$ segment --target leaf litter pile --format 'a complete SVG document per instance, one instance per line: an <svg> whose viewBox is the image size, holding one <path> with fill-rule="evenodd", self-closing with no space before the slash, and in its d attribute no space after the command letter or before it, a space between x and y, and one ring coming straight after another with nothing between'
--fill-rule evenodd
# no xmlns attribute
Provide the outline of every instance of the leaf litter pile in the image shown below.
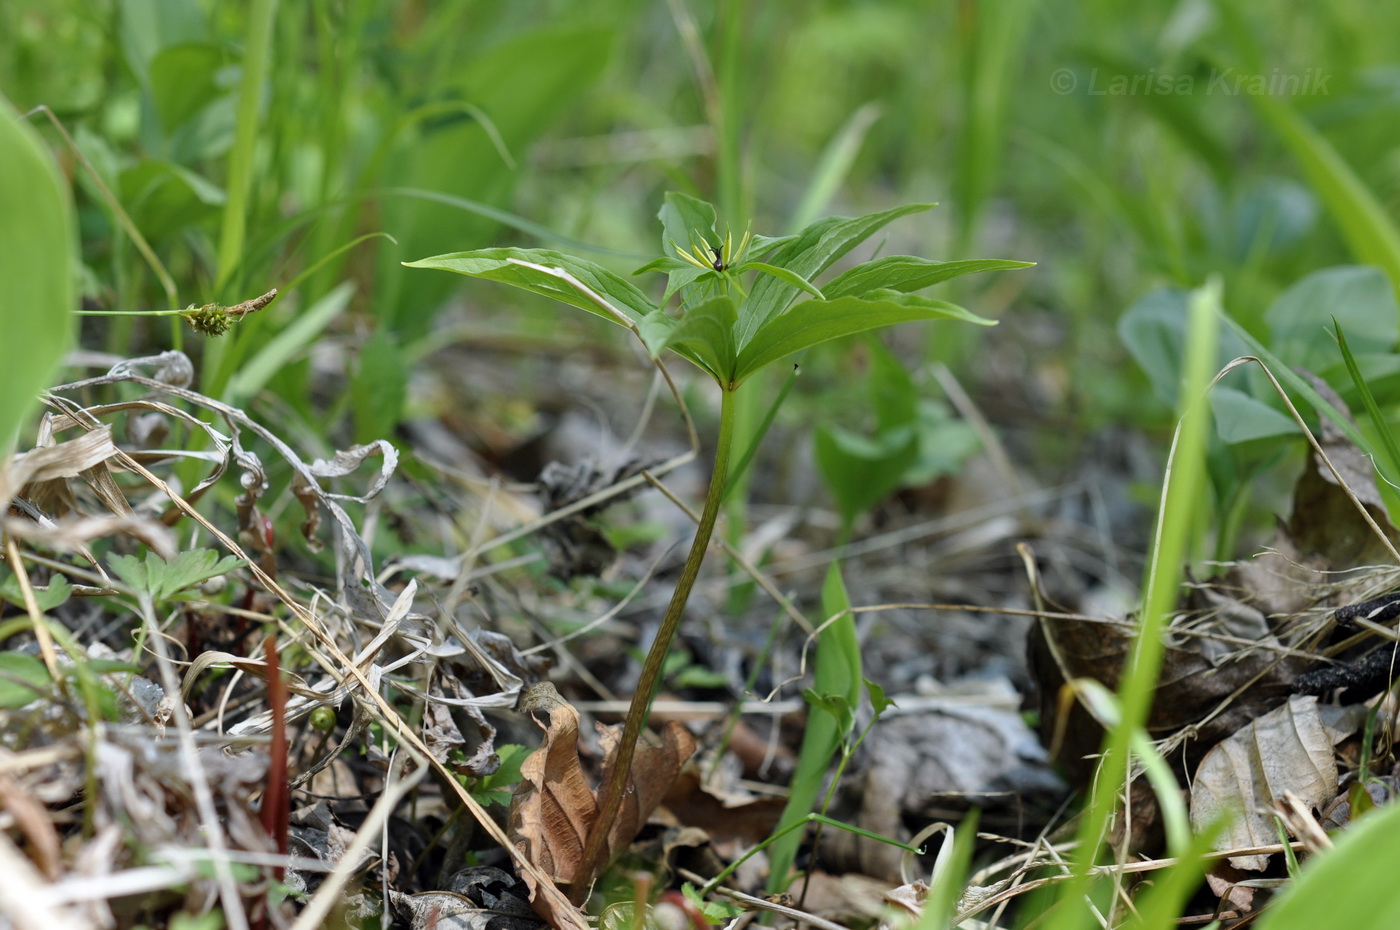
<svg viewBox="0 0 1400 930"><path fill-rule="evenodd" d="M712 926L800 920L817 927L899 925L922 912L943 828L979 811L976 858L955 912L969 926L1010 926L1018 897L1064 879L1074 794L1092 777L1104 710L1067 683L1093 677L1112 689L1129 653L1133 628L1119 552L1093 533L1091 482L1027 491L998 447L969 476L901 494L878 510L858 544L832 552L833 520L814 502L752 508L749 534L712 553L613 823L599 824L597 789L693 519L692 451L646 424L625 442L561 402L547 420L451 397L438 416L408 423L402 440L328 450L267 410L255 415L197 393L191 361L177 352L119 362L103 375L53 388L35 445L0 472L5 504L0 667L0 926L27 927L458 927ZM1185 787L1195 824L1237 810L1194 908L1232 921L1250 918L1285 874L1286 851L1322 848L1330 831L1395 791L1389 701L1397 569L1357 567L1399 562L1367 461L1329 430L1297 484L1292 517L1265 553L1185 586L1148 732ZM775 831L810 707L800 697L810 678L824 565L841 555L861 628L864 672L892 699L837 779L824 813L863 832L809 826L788 895L766 896L768 858L751 852ZM1156 869L1171 822L1144 779L1136 780L1112 835L1125 888ZM612 868L590 889L573 881L585 845L601 829Z"/></svg>

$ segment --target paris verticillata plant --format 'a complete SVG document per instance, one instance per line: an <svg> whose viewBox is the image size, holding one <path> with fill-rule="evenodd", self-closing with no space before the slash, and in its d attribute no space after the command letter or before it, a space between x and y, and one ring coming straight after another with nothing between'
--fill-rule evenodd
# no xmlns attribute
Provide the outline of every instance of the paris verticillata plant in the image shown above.
<svg viewBox="0 0 1400 930"><path fill-rule="evenodd" d="M905 322L944 319L993 325L959 306L914 293L938 283L971 273L1028 267L1029 263L1004 260L937 261L911 256L887 256L860 263L818 286L815 280L834 263L894 219L932 208L933 204L913 204L856 218L826 217L793 235L775 238L720 229L713 205L687 195L669 192L659 215L663 227L662 256L638 271L664 272L668 280L658 303L625 279L593 262L545 249L496 248L440 255L406 264L410 267L438 269L509 284L593 313L632 330L656 360L668 351L681 356L711 376L721 390L720 418L711 480L695 538L632 699L616 755L599 790L599 825L613 822L621 803L638 736L643 730L665 658L704 558L724 495L734 429L736 389L761 368L820 343ZM579 874L571 889L578 902L605 865L607 828L589 837ZM679 308L667 309L677 296Z"/></svg>

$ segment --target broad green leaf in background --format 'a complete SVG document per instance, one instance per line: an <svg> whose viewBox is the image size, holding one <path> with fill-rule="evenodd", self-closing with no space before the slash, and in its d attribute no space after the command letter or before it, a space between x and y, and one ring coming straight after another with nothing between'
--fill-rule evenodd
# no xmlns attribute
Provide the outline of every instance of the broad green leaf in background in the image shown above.
<svg viewBox="0 0 1400 930"><path fill-rule="evenodd" d="M898 358L877 337L871 336L865 340L870 365L869 388L872 408L876 416L877 429L882 432L913 424L917 421L920 393L908 371Z"/></svg>
<svg viewBox="0 0 1400 930"><path fill-rule="evenodd" d="M37 394L50 384L51 374L70 344L75 296L74 231L70 195L37 134L17 117L6 98L0 97L0 340L6 354L0 365L0 459L10 451L20 428L37 404Z"/></svg>
<svg viewBox="0 0 1400 930"><path fill-rule="evenodd" d="M1400 290L1400 232L1385 206L1370 190L1338 151L1280 95L1253 94L1248 97L1298 161L1358 260L1381 267L1394 290Z"/></svg>
<svg viewBox="0 0 1400 930"><path fill-rule="evenodd" d="M1190 291L1169 288L1153 291L1134 302L1119 319L1118 332L1120 339L1146 374L1157 396L1170 406L1176 404L1186 330L1186 323ZM1244 342L1225 329L1221 334L1220 347L1217 357L1217 370L1232 359L1250 353Z"/></svg>
<svg viewBox="0 0 1400 930"><path fill-rule="evenodd" d="M359 354L357 375L349 384L356 442L367 443L391 434L398 422L407 393L410 370L400 351L396 334L381 326L362 346Z"/></svg>
<svg viewBox="0 0 1400 930"><path fill-rule="evenodd" d="M1298 435L1302 432L1291 417L1244 392L1224 384L1218 384L1213 388L1209 397L1217 434L1221 440L1229 444L1242 443L1258 439Z"/></svg>
<svg viewBox="0 0 1400 930"><path fill-rule="evenodd" d="M1400 308L1389 280L1379 269L1367 266L1342 266L1320 270L1304 277L1275 300L1264 314L1271 333L1268 343L1272 351L1291 365L1319 372L1340 362L1340 355L1334 341L1328 337L1334 316L1346 332L1351 351L1358 355L1385 353L1393 349L1400 335Z"/></svg>
<svg viewBox="0 0 1400 930"><path fill-rule="evenodd" d="M166 238L215 214L226 202L225 192L199 175L179 165L160 160L145 160L123 171L119 179L119 194L133 221L142 232L153 240Z"/></svg>
<svg viewBox="0 0 1400 930"><path fill-rule="evenodd" d="M32 588L34 599L40 612L48 612L64 603L72 596L72 586L64 575L58 574L52 576L46 586ZM17 578L9 574L0 584L0 598L20 608L25 608L25 601Z"/></svg>
<svg viewBox="0 0 1400 930"><path fill-rule="evenodd" d="M843 297L832 300L808 300L760 328L741 349L734 381L738 383L766 365L793 353L823 342L904 322L938 319L953 319L990 326L996 324L951 303L886 289L862 297ZM745 324L742 315L738 326Z"/></svg>
<svg viewBox="0 0 1400 930"><path fill-rule="evenodd" d="M818 426L814 434L815 461L823 481L836 499L843 526L850 526L862 514L901 486L903 477L918 460L919 447L915 432L908 427L887 431L870 438L833 426Z"/></svg>
<svg viewBox="0 0 1400 930"><path fill-rule="evenodd" d="M8 651L0 653L0 708L12 708L23 707L43 695L51 679L45 665L36 657L23 653Z"/></svg>
<svg viewBox="0 0 1400 930"><path fill-rule="evenodd" d="M839 504L844 532L848 532L857 518L898 488L926 482L955 470L979 445L975 433L967 424L948 415L941 403L933 398L921 398L919 388L898 358L874 336L869 336L865 346L869 359L869 405L877 417L873 434L866 436L823 422L814 429L814 458L823 481Z"/></svg>
<svg viewBox="0 0 1400 930"><path fill-rule="evenodd" d="M396 147L381 175L393 185L452 196L426 208L420 199L396 197L384 201L381 228L390 232L402 246L381 251L386 260L427 255L449 242L455 248L489 245L497 221L453 205L453 197L504 207L523 172L503 160L497 146L501 141L511 153L521 153L560 117L571 112L605 72L621 33L605 18L583 26L558 26L547 22L485 48L472 46L472 53L442 60L437 93L462 98L487 115L495 127L495 139L477 119L464 120L441 126L423 125ZM426 332L452 285L430 276L396 274L386 267L376 277L375 311L411 342Z"/></svg>
<svg viewBox="0 0 1400 930"><path fill-rule="evenodd" d="M195 116L214 100L228 94L228 89L220 84L220 72L227 67L227 51L214 43L194 42L168 46L160 50L149 62L149 86L155 109L168 134Z"/></svg>
<svg viewBox="0 0 1400 930"><path fill-rule="evenodd" d="M1393 893L1396 862L1400 861L1400 803L1391 805L1360 818L1347 829L1336 835L1334 848L1316 855L1304 863L1299 875L1268 909L1259 922L1259 930L1310 930L1327 927L1345 928L1349 930L1392 930L1400 925L1400 896Z"/></svg>

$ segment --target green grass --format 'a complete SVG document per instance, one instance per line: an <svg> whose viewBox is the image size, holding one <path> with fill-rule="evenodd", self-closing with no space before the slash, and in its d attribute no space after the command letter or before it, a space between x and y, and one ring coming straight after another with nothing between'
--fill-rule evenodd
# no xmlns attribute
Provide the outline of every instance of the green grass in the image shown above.
<svg viewBox="0 0 1400 930"><path fill-rule="evenodd" d="M306 424L321 450L394 435L412 398L412 379L445 309L464 294L453 276L405 272L403 260L496 247L581 252L621 281L654 250L654 207L671 188L713 200L733 228L795 233L823 214L875 215L902 203L944 203L877 235L859 255L1014 256L1039 263L1023 275L958 278L945 296L1006 321L998 334L1047 388L1028 457L1049 469L1075 463L1092 431L1108 425L1156 435L1163 455L1178 413L1190 407L1162 494L1134 674L1124 686L1099 796L1084 823L1077 881L1057 919L1072 926L1105 819L1151 697L1158 626L1176 594L1175 573L1193 558L1246 555L1287 501L1276 463L1302 455L1301 437L1257 376L1231 375L1212 396L1213 428L1202 427L1199 386L1227 359L1206 349L1205 305L1218 302L1229 320L1220 344L1260 355L1309 417L1342 418L1291 365L1305 365L1366 414L1366 429L1342 428L1395 472L1400 383L1394 320L1400 277L1393 48L1400 9L1346 0L1280 14L1238 3L1046 4L813 3L803 7L703 2L502 5L468 0L412 5L365 0L241 4L13 0L0 9L0 92L13 106L0 117L0 336L0 446L33 434L34 399L68 345L72 308L86 301L82 347L132 355L185 347L207 394L246 406L272 401L288 423ZM757 370L826 335L806 368L860 372L872 362L846 322L857 308L891 322L948 310L892 297L877 306L826 293L825 315L740 348L771 319L755 314L724 344L731 306L707 303L684 331L652 320L652 349L675 348L730 388L749 378L723 415L736 433L726 538L737 543L749 527L748 476L807 466L814 431L831 486L821 500L851 526L887 488L912 480L914 450L954 442L910 438L937 432L914 404L857 435L840 416L849 378L817 374L778 384ZM999 346L974 327L928 347L906 326L883 343L901 363L943 359L974 390L1007 368ZM279 299L216 341L132 313L244 301L277 286ZM581 338L531 301L470 293L471 320L529 337ZM342 396L314 397L310 355L324 345L352 359ZM1231 91L1219 76L1312 75L1312 91L1274 95ZM1159 916L1179 905L1193 865L1163 883ZM1051 342L1021 341L1018 324L1034 317L1055 330ZM18 116L44 104L54 110L75 146L42 120ZM1162 288L1176 288L1174 303L1136 330ZM1200 462L1208 454L1214 509L1203 513ZM770 427L802 441L759 446ZM296 518L278 513L280 536L294 536ZM770 277L758 296L792 286ZM655 306L646 290L636 323ZM232 510L231 494L206 505Z"/></svg>

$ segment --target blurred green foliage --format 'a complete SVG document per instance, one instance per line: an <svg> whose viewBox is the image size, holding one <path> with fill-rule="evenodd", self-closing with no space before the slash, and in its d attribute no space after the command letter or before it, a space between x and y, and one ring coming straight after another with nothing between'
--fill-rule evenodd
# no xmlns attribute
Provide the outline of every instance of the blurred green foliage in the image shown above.
<svg viewBox="0 0 1400 930"><path fill-rule="evenodd" d="M203 343L202 387L239 403L265 388L286 403L283 415L342 441L387 435L404 414L410 372L457 283L447 276L405 274L398 262L439 251L515 244L590 251L602 265L624 274L652 250L652 210L668 187L716 198L724 216L751 218L755 228L790 231L823 212L854 215L935 198L945 204L875 246L880 254L1008 254L1040 263L1014 285L971 279L955 283L952 300L1047 316L1059 329L1054 358L1032 358L1032 365L1073 371L1046 407L1089 430L1109 422L1165 426L1170 406L1118 336L1120 316L1152 293L1220 278L1229 315L1270 346L1277 299L1310 273L1337 266L1376 265L1393 288L1400 273L1400 241L1392 221L1400 196L1400 159L1393 131L1400 79L1390 42L1400 11L1351 0L1282 12L1229 0L1118 3L917 2L651 3L605 0L582 7L557 0L414 2L343 0L229 5L179 0L12 0L0 9L0 88L20 109L51 106L179 287L169 295L86 169L47 126L37 126L77 187L85 300L99 309L124 311L246 299L276 285L282 296L221 344ZM903 329L885 341L905 366L938 357L975 385L983 335L967 329L931 348ZM311 409L309 350L329 338L351 351L354 386L327 412ZM162 347L192 338L155 321L115 318L86 332L116 352ZM779 422L838 435L821 397L840 385L804 378ZM537 302L471 310L526 332L554 326ZM772 387L756 378L739 405L741 448L771 405ZM1342 373L1336 347L1312 329L1286 337L1311 342L1311 362ZM1362 353L1361 372L1392 379L1393 343ZM252 105L257 125L239 135L238 112ZM1376 391L1383 415L1394 418L1394 392ZM1074 456L1074 436L1061 436L1054 454Z"/></svg>

